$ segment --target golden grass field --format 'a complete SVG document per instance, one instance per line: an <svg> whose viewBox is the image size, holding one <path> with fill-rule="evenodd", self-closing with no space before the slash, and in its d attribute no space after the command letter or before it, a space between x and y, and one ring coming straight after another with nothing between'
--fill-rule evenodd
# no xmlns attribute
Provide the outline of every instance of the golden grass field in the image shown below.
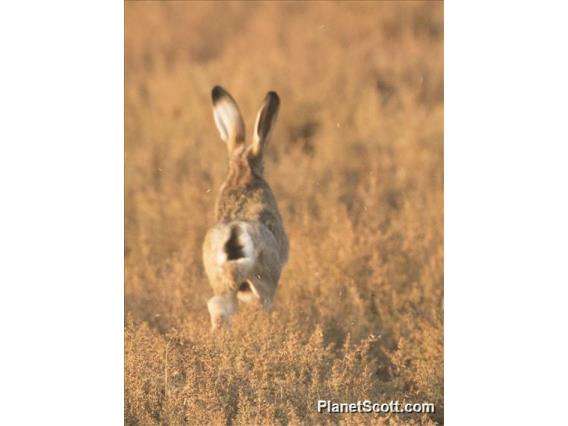
<svg viewBox="0 0 568 426"><path fill-rule="evenodd" d="M142 425L397 424L443 424L443 4L438 2L254 3L182 3L126 2L125 7L125 424ZM276 196L290 240L290 259L283 272L271 316L250 305L235 314L231 335L211 335L206 301L212 294L201 262L201 245L207 228L213 224L214 201L227 170L227 155L212 118L210 92L215 83L224 86L238 101L250 135L255 115L268 89L277 91L282 101L279 117L266 156L266 177ZM317 414L317 399L339 402L373 401L430 402L436 404L435 414Z"/></svg>

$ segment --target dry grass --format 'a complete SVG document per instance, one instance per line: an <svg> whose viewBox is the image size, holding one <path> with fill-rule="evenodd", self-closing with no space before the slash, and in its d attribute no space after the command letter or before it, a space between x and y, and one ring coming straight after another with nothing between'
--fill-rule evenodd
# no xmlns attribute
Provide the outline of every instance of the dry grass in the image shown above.
<svg viewBox="0 0 568 426"><path fill-rule="evenodd" d="M443 424L443 5L439 3L134 3L125 4L126 26L125 134L126 142L125 422L129 424ZM201 262L201 244L207 228L212 224L214 199L227 169L226 151L213 124L209 91L214 84L223 84L238 100L250 130L254 116L267 90L275 89L282 99L281 113L267 154L266 173L276 195L291 242L290 261L283 272L272 317L247 306L235 318L232 336L212 337L205 303L211 294ZM435 402L435 415L329 415L316 413L316 399Z"/></svg>

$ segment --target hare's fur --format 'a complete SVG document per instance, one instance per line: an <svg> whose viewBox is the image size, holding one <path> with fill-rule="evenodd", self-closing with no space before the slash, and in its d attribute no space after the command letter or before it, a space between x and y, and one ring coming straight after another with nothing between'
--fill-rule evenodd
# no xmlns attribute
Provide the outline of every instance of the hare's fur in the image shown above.
<svg viewBox="0 0 568 426"><path fill-rule="evenodd" d="M236 311L239 300L244 302L259 301L266 311L270 311L282 268L288 258L288 241L273 193L263 177L263 154L270 137L276 118L279 106L279 99L275 92L269 92L257 116L252 143L248 146L244 144L245 136L244 122L234 99L218 85L212 90L214 118L221 137L227 144L229 155L229 172L217 199L215 216L216 224L207 232L203 247L203 259L206 273L215 295L207 302L213 329L229 323L230 316Z"/></svg>

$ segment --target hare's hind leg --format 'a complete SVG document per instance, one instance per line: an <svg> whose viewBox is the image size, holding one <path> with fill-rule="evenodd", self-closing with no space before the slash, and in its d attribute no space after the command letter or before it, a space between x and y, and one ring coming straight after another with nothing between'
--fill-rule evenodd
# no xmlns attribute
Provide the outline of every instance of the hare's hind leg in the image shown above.
<svg viewBox="0 0 568 426"><path fill-rule="evenodd" d="M266 299L262 301L262 305L264 309L267 313L271 313L272 309L272 299Z"/></svg>
<svg viewBox="0 0 568 426"><path fill-rule="evenodd" d="M257 275L257 279L253 280L254 284L253 285L255 295L257 299L260 303L263 308L266 312L270 313L272 309L272 302L274 295L273 286L259 278L258 279L259 275Z"/></svg>
<svg viewBox="0 0 568 426"><path fill-rule="evenodd" d="M238 304L236 296L234 292L230 292L225 294L212 297L207 304L211 319L212 330L216 330L223 327L230 327L230 317L233 315L237 308Z"/></svg>
<svg viewBox="0 0 568 426"><path fill-rule="evenodd" d="M270 287L258 279L252 279L245 281L238 287L237 296L238 300L245 303L257 302L263 307L266 312L270 312L272 308L272 303L273 293L268 290Z"/></svg>

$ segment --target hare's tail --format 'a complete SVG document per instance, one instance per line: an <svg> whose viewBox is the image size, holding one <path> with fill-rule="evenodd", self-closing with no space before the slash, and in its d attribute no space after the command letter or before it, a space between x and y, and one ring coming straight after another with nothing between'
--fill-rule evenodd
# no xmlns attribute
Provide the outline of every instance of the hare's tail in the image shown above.
<svg viewBox="0 0 568 426"><path fill-rule="evenodd" d="M229 229L228 237L223 246L222 257L222 261L227 262L247 262L252 261L254 252L253 241L248 231L246 223L242 222L233 222L228 225Z"/></svg>
<svg viewBox="0 0 568 426"><path fill-rule="evenodd" d="M246 222L236 221L225 225L220 239L216 249L217 253L216 257L217 265L223 276L228 287L238 291L240 296L246 296L247 294L255 291L254 287L250 285L249 279L255 265L256 257L256 247L249 226Z"/></svg>

